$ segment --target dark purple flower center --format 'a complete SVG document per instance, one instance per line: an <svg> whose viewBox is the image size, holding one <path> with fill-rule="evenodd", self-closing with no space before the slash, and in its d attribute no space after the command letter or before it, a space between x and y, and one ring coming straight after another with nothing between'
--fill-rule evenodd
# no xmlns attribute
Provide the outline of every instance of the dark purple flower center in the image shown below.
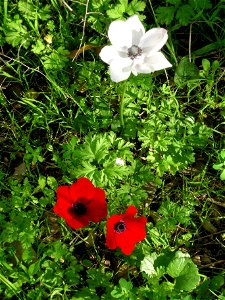
<svg viewBox="0 0 225 300"><path fill-rule="evenodd" d="M87 210L87 209L86 205L82 203L83 198L79 199L78 200L78 201L73 204L73 212L77 215L81 216L85 214Z"/></svg>
<svg viewBox="0 0 225 300"><path fill-rule="evenodd" d="M142 49L135 45L133 45L129 48L128 49L128 57L130 57L132 59L136 58L136 57L141 55L142 53Z"/></svg>
<svg viewBox="0 0 225 300"><path fill-rule="evenodd" d="M121 233L125 231L126 230L126 226L124 221L121 221L117 222L114 226L114 230L119 233Z"/></svg>

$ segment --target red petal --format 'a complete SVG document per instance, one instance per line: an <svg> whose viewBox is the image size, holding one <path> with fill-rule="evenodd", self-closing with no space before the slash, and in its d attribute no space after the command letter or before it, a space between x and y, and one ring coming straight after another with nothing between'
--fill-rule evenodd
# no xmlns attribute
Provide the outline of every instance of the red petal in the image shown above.
<svg viewBox="0 0 225 300"><path fill-rule="evenodd" d="M124 232L120 233L116 232L116 241L117 247L119 247L124 254L129 255L131 254L135 247L136 243L141 241L142 240L146 237L146 232L145 228L147 220L147 219L143 217L139 217L137 218L131 218L127 218L125 222L126 226L126 230Z"/></svg>
<svg viewBox="0 0 225 300"><path fill-rule="evenodd" d="M80 198L82 198L91 199L93 196L95 187L94 186L91 181L86 178L82 177L84 178L79 178L75 183L71 185L70 190L71 199L75 202Z"/></svg>
<svg viewBox="0 0 225 300"><path fill-rule="evenodd" d="M124 215L124 217L129 216L130 217L134 216L137 212L137 210L135 206L132 205L128 207Z"/></svg>
<svg viewBox="0 0 225 300"><path fill-rule="evenodd" d="M68 215L68 210L72 205L72 201L70 197L70 193L69 191L70 187L68 186L59 186L56 193L57 199L57 201L53 209L53 211L62 217L66 219Z"/></svg>
<svg viewBox="0 0 225 300"><path fill-rule="evenodd" d="M115 224L122 220L121 216L123 215L115 215L117 214L113 215L109 218L107 219L107 223L106 240L106 245L109 249L113 250L117 247L116 238L116 233L114 228Z"/></svg>
<svg viewBox="0 0 225 300"><path fill-rule="evenodd" d="M136 218L134 216L137 212L136 206L130 206L126 211L126 213L121 215L114 215L110 217L107 221L107 227L106 244L110 249L114 249L118 246L124 254L129 255L131 254L135 247L136 243L142 240L146 237L146 232L145 228L147 219L141 216ZM126 228L125 232L116 232L114 228L115 224L121 220L125 222Z"/></svg>
<svg viewBox="0 0 225 300"><path fill-rule="evenodd" d="M99 188L95 188L94 190L94 194L92 200L88 203L87 204L87 210L86 214L88 217L90 221L97 222L101 221L104 217L105 219L107 215L107 204L105 198L105 191Z"/></svg>
<svg viewBox="0 0 225 300"><path fill-rule="evenodd" d="M138 217L138 218L126 220L126 226L127 230L126 231L128 236L131 242L132 241L134 243L140 242L141 240L145 239L146 235L146 228L145 230L147 219L143 217Z"/></svg>
<svg viewBox="0 0 225 300"><path fill-rule="evenodd" d="M136 243L133 243L130 239L129 233L127 236L127 231L122 232L124 233L116 233L115 236L116 243L118 248L120 248L123 253L127 255L129 255L133 252Z"/></svg>

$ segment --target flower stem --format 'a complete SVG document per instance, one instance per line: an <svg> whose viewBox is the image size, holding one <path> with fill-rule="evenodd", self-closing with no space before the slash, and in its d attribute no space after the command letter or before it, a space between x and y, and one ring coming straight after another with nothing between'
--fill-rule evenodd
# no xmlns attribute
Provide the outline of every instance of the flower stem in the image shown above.
<svg viewBox="0 0 225 300"><path fill-rule="evenodd" d="M124 103L125 93L127 89L127 80L123 85L123 91L120 103L120 116L121 126L124 127L124 120L123 116L125 101Z"/></svg>

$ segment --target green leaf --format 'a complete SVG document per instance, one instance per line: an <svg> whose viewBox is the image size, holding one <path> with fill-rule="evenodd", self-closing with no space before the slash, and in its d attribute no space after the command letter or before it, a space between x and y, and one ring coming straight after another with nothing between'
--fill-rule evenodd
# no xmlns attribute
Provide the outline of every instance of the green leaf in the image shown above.
<svg viewBox="0 0 225 300"><path fill-rule="evenodd" d="M188 25L192 18L194 14L194 12L191 6L187 4L186 5L182 5L182 6L178 8L176 15L176 18L182 26L184 26Z"/></svg>
<svg viewBox="0 0 225 300"><path fill-rule="evenodd" d="M32 276L38 273L40 269L40 263L41 261L39 260L29 266L28 271L29 276Z"/></svg>
<svg viewBox="0 0 225 300"><path fill-rule="evenodd" d="M53 51L50 55L47 56L47 55L42 58L43 65L46 70L55 70L59 71L63 69L68 61L68 58L65 56L70 53L69 52L68 50L64 49L64 47L59 47L58 49Z"/></svg>
<svg viewBox="0 0 225 300"><path fill-rule="evenodd" d="M210 61L207 59L202 59L202 64L204 71L208 73L210 69Z"/></svg>
<svg viewBox="0 0 225 300"><path fill-rule="evenodd" d="M151 277L153 277L158 274L157 273L154 266L154 262L157 257L156 253L146 256L141 262L141 266L140 269L143 273L144 272Z"/></svg>
<svg viewBox="0 0 225 300"><path fill-rule="evenodd" d="M46 177L42 176L40 176L38 180L38 184L40 189L43 190L45 188L46 184Z"/></svg>
<svg viewBox="0 0 225 300"><path fill-rule="evenodd" d="M168 266L167 271L170 276L176 279L175 282L175 288L179 289L180 290L190 291L194 289L199 283L200 277L198 271L197 266L193 263L188 254L185 254L180 251L178 251L177 250L174 261L173 259Z"/></svg>
<svg viewBox="0 0 225 300"><path fill-rule="evenodd" d="M174 6L170 6L166 7L159 6L156 10L156 13L157 19L160 24L164 24L169 25L171 24L174 18L174 15L176 11L176 8Z"/></svg>
<svg viewBox="0 0 225 300"><path fill-rule="evenodd" d="M24 17L31 20L35 20L38 16L41 20L46 20L50 18L51 16L50 6L48 5L41 7L34 5L33 2L28 0L29 1L20 0L18 3L18 10L22 13Z"/></svg>
<svg viewBox="0 0 225 300"><path fill-rule="evenodd" d="M128 0L119 0L120 4L114 5L116 6L112 9L107 10L107 15L112 19L116 19L123 18L123 15L127 8L128 4Z"/></svg>
<svg viewBox="0 0 225 300"><path fill-rule="evenodd" d="M126 10L127 13L131 16L138 13L139 12L143 12L146 6L146 3L142 1L137 0L133 0L132 2L128 4L128 6Z"/></svg>
<svg viewBox="0 0 225 300"><path fill-rule="evenodd" d="M225 150L221 150L220 154L221 158L225 161Z"/></svg>
<svg viewBox="0 0 225 300"><path fill-rule="evenodd" d="M225 168L220 175L220 179L223 180L225 180Z"/></svg>
<svg viewBox="0 0 225 300"><path fill-rule="evenodd" d="M132 286L132 282L125 280L127 279L122 278L119 280L119 284L123 292L124 291L125 293L129 293L127 292L132 289L133 285Z"/></svg>
<svg viewBox="0 0 225 300"><path fill-rule="evenodd" d="M213 168L216 170L220 170L222 167L223 169L224 163L215 163L214 165L213 163Z"/></svg>
<svg viewBox="0 0 225 300"><path fill-rule="evenodd" d="M176 68L174 80L176 84L188 83L187 82L187 81L200 78L199 77L199 71L196 65L195 64L190 62L188 58L189 57L183 57L180 62L177 68Z"/></svg>
<svg viewBox="0 0 225 300"><path fill-rule="evenodd" d="M42 40L38 39L36 42L36 44L32 45L32 52L36 54L40 54L44 51L42 50L45 50L45 45Z"/></svg>
<svg viewBox="0 0 225 300"><path fill-rule="evenodd" d="M210 288L212 291L216 291L217 290L223 286L225 282L224 276L222 275L216 275L218 276L213 277L210 284Z"/></svg>
<svg viewBox="0 0 225 300"><path fill-rule="evenodd" d="M200 10L207 9L211 9L212 7L211 1L209 0L200 0L202 1L196 0L190 0L188 1L191 6L196 10L199 12Z"/></svg>
<svg viewBox="0 0 225 300"><path fill-rule="evenodd" d="M48 176L47 179L47 185L54 190L56 190L58 186L57 180L52 176Z"/></svg>
<svg viewBox="0 0 225 300"><path fill-rule="evenodd" d="M216 50L218 51L218 49L224 47L224 40L219 40L215 42L214 42L202 47L202 48L199 49L194 51L193 52L192 54L196 56L200 56L205 55Z"/></svg>
<svg viewBox="0 0 225 300"><path fill-rule="evenodd" d="M21 44L26 48L29 44L29 39L27 39L28 33L26 26L22 25L22 20L20 19L16 19L16 16L14 21L9 21L6 26L5 33L6 42L10 44L14 47L15 47Z"/></svg>

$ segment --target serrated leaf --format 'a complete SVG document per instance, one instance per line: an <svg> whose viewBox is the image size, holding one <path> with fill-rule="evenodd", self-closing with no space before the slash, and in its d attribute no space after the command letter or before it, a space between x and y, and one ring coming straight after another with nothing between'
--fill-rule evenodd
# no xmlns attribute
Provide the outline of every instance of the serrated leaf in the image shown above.
<svg viewBox="0 0 225 300"><path fill-rule="evenodd" d="M22 13L25 18L33 20L38 18L36 17L38 17L42 20L46 20L51 17L50 5L46 5L42 7L39 7L33 4L32 1L28 1L20 0L18 3L18 10Z"/></svg>
<svg viewBox="0 0 225 300"><path fill-rule="evenodd" d="M189 4L196 10L198 11L202 9L211 9L212 7L211 1L209 0L200 0L202 1L194 0L189 0Z"/></svg>
<svg viewBox="0 0 225 300"><path fill-rule="evenodd" d="M69 59L65 56L69 54L69 51L68 51L62 47L59 47L58 49L54 51L49 55L47 57L47 55L42 58L42 62L45 69L48 70L57 70L59 71L63 69L66 64L66 63L68 60Z"/></svg>
<svg viewBox="0 0 225 300"><path fill-rule="evenodd" d="M18 19L14 21L12 21L7 23L7 29L5 34L6 42L10 44L14 47L18 46L19 44L23 44L24 47L28 46L29 42L26 38L26 37L28 34L27 28L23 25L22 24L22 20Z"/></svg>
<svg viewBox="0 0 225 300"><path fill-rule="evenodd" d="M184 26L188 25L192 18L194 14L194 12L191 6L187 4L185 5L183 5L179 7L176 14L176 18L182 26Z"/></svg>
<svg viewBox="0 0 225 300"><path fill-rule="evenodd" d="M36 54L41 54L45 48L45 46L43 42L41 41L43 40L38 40L37 39L36 44L32 45L32 52Z"/></svg>
<svg viewBox="0 0 225 300"><path fill-rule="evenodd" d="M144 11L145 7L146 7L146 3L142 1L136 0L134 0L130 3L129 3L127 8L126 11L130 16L136 14L136 13Z"/></svg>
<svg viewBox="0 0 225 300"><path fill-rule="evenodd" d="M176 8L173 6L163 7L161 6L156 9L156 13L157 19L160 24L163 24L170 25L174 18L174 15L176 11Z"/></svg>
<svg viewBox="0 0 225 300"><path fill-rule="evenodd" d="M127 8L128 4L128 0L120 0L120 4L118 4L112 9L107 10L107 15L112 19L118 19L123 17L123 15Z"/></svg>

